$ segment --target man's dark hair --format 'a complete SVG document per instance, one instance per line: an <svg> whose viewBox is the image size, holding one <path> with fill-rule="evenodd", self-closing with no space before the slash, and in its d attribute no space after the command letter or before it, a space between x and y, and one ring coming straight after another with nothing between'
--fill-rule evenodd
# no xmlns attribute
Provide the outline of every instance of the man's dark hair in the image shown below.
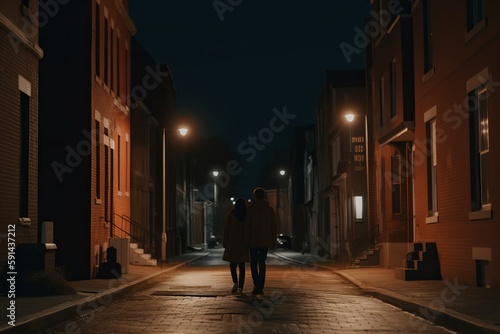
<svg viewBox="0 0 500 334"><path fill-rule="evenodd" d="M253 193L255 198L258 199L264 199L265 195L265 192L264 188L260 187L258 187L254 189Z"/></svg>

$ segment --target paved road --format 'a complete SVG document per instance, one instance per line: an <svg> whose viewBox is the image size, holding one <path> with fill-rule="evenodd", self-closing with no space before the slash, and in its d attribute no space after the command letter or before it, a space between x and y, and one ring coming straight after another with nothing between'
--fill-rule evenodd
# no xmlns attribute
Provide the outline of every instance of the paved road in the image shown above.
<svg viewBox="0 0 500 334"><path fill-rule="evenodd" d="M92 310L85 315L69 320L43 332L44 334L65 333L267 333L452 333L447 330L362 293L358 288L330 271L319 268L296 266L270 255L268 266L265 295L255 296L250 295L252 288L250 272L247 265L247 280L243 294L234 294L230 292L232 284L227 263L220 260L221 253L217 252L191 264L159 276L147 282L128 296L114 300L110 305Z"/></svg>

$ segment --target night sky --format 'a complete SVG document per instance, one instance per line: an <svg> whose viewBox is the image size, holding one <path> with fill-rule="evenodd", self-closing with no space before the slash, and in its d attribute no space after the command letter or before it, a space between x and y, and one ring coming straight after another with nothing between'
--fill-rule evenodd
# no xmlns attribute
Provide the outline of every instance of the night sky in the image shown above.
<svg viewBox="0 0 500 334"><path fill-rule="evenodd" d="M307 2L291 1L210 0L200 1L129 0L130 14L138 30L135 37L156 61L170 66L177 91L177 113L196 119L196 130L204 137L218 136L229 140L235 152L247 159L251 153L240 153L248 147L248 136L257 136L263 128L270 128L271 122L277 113L289 115L287 124L277 122L273 138L252 162L252 168L246 168L240 176L250 189L259 181L255 173L251 174L249 170L258 170L275 150L286 147L294 127L314 123L314 109L321 89L324 84L326 71L332 69L358 69L364 67L364 51L361 47L359 54L352 53L347 58L339 45L361 46L356 39L356 29L363 30L371 9L368 0L330 1L315 0ZM248 197L248 189L243 189L244 195Z"/></svg>

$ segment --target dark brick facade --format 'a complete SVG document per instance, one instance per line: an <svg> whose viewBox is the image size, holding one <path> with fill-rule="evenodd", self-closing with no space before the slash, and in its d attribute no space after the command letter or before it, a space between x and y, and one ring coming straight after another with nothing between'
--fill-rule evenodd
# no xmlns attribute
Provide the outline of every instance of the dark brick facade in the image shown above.
<svg viewBox="0 0 500 334"><path fill-rule="evenodd" d="M54 240L58 247L56 254L56 263L64 269L69 279L88 279L94 276L96 268L103 260L110 235L121 236L129 230L129 224L121 217L130 217L130 102L128 97L130 89L130 38L136 31L127 13L127 1L119 2L107 0L70 1L60 8L47 25L40 30L40 41L46 53L40 67L41 96L40 103L41 114L40 121L40 194L40 214L43 219L54 221ZM97 12L100 20L97 25Z"/></svg>
<svg viewBox="0 0 500 334"><path fill-rule="evenodd" d="M0 266L5 265L7 257L7 233L9 225L15 224L15 240L17 245L24 243L37 243L38 210L37 206L38 190L38 73L39 61L43 54L38 44L38 32L36 27L26 25L28 14L21 11L21 1L7 1L0 4L0 100L2 101L0 109L0 196L1 200L0 213ZM18 222L19 217L27 217L31 219L31 226L21 226ZM38 1L29 1L32 8L38 6Z"/></svg>
<svg viewBox="0 0 500 334"><path fill-rule="evenodd" d="M383 264L388 267L399 267L412 242L436 242L443 279L457 279L465 284L496 287L500 286L499 245L500 225L494 213L499 203L500 193L495 186L500 177L493 171L500 161L500 138L496 130L500 122L496 111L500 103L496 78L500 73L499 58L500 3L490 0L484 0L484 7L467 6L468 1L411 1L396 14L394 22L381 28L381 34L373 38L369 50L368 62L372 126L375 142L373 167L376 178L376 190L372 202L380 228ZM482 170L475 173L477 144L474 139L479 125L472 123L476 117L469 104L471 94L483 87L487 94L489 150L484 151L490 159L482 163ZM391 157L400 157L400 214L394 214L394 188L392 181ZM480 179L478 173L489 178L489 202L478 208L475 200ZM388 12L388 1L379 0L373 2L374 13ZM390 66L395 63L395 90L391 91L392 71ZM436 129L433 147L431 138L432 126ZM396 104L392 115L391 104L394 100ZM472 15L471 10L476 11L478 15Z"/></svg>

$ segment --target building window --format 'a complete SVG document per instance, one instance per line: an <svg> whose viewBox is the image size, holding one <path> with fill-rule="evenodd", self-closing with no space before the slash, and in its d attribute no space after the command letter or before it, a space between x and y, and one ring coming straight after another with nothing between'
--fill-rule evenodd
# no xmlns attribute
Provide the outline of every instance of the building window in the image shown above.
<svg viewBox="0 0 500 334"><path fill-rule="evenodd" d="M110 154L109 160L110 158L109 165L109 190L110 188L109 195L110 199L109 200L109 221L113 222L114 220L114 204L113 206L114 200L114 191L113 193L114 185L114 181L115 175L114 177L115 151L115 145L114 141L111 138L109 147L110 149L109 155Z"/></svg>
<svg viewBox="0 0 500 334"><path fill-rule="evenodd" d="M470 142L471 200L471 207L472 211L476 211L490 207L491 203L490 198L489 153L489 135L488 112L488 90L484 87L469 93L469 104L470 120L469 124Z"/></svg>
<svg viewBox="0 0 500 334"><path fill-rule="evenodd" d="M397 113L397 109L396 88L396 60L391 61L390 70L390 106L391 118L395 117Z"/></svg>
<svg viewBox="0 0 500 334"><path fill-rule="evenodd" d="M424 30L423 34L424 40L424 73L429 72L433 67L433 61L432 38L432 32L431 17L430 4L430 0L423 0L423 24Z"/></svg>
<svg viewBox="0 0 500 334"><path fill-rule="evenodd" d="M120 72L121 68L120 63L121 65L120 52L120 40L118 32L117 31L116 48L116 73L117 78L116 81L116 93L119 98L120 94L120 88L121 90L120 83Z"/></svg>
<svg viewBox="0 0 500 334"><path fill-rule="evenodd" d="M379 103L380 123L381 128L384 124L384 115L385 105L384 101L385 97L384 90L384 77L381 77L379 83Z"/></svg>
<svg viewBox="0 0 500 334"><path fill-rule="evenodd" d="M125 100L127 104L131 101L129 101L128 92L129 91L128 84L129 66L129 60L128 45L126 41L125 44L125 68L124 72L125 80L124 88L125 92Z"/></svg>
<svg viewBox="0 0 500 334"><path fill-rule="evenodd" d="M428 210L428 217L432 217L437 216L437 203L438 205L437 196L437 165L436 142L436 119L434 118L426 122L426 142L427 146L426 150L427 164L427 188Z"/></svg>
<svg viewBox="0 0 500 334"><path fill-rule="evenodd" d="M109 86L109 24L108 19L109 18L105 17L104 22L104 80L105 84Z"/></svg>
<svg viewBox="0 0 500 334"><path fill-rule="evenodd" d="M472 30L478 23L483 21L485 17L484 6L484 0L467 0L467 30L468 32Z"/></svg>
<svg viewBox="0 0 500 334"><path fill-rule="evenodd" d="M401 187L400 164L400 157L396 155L391 157L391 170L392 192L392 213L395 214L401 213Z"/></svg>
<svg viewBox="0 0 500 334"><path fill-rule="evenodd" d="M102 74L100 72L101 70L100 64L101 42L101 38L100 33L101 35L100 20L100 6L97 2L96 5L95 20L95 30L96 28L95 35L95 72L98 77Z"/></svg>
<svg viewBox="0 0 500 334"><path fill-rule="evenodd" d="M29 154L30 134L29 129L30 119L29 115L30 111L29 102L30 104L30 96L23 92L20 92L20 163L20 202L19 213L21 217L28 217L29 189Z"/></svg>
<svg viewBox="0 0 500 334"><path fill-rule="evenodd" d="M125 188L126 196L130 195L129 194L129 179L130 175L129 174L130 170L129 155L129 138L128 134L126 134L125 139L125 166L126 170L125 175Z"/></svg>
<svg viewBox="0 0 500 334"><path fill-rule="evenodd" d="M95 182L96 190L95 188L96 196L96 202L99 203L101 196L100 190L101 188L101 178L100 167L101 161L100 150L101 144L100 146L101 141L100 128L100 121L96 115L95 124L95 138L96 146L95 144L96 149L95 168L96 178Z"/></svg>
<svg viewBox="0 0 500 334"><path fill-rule="evenodd" d="M338 137L334 140L331 151L332 153L332 176L334 176L338 174L338 170L339 164L341 160L341 146L340 137Z"/></svg>
<svg viewBox="0 0 500 334"><path fill-rule="evenodd" d="M114 91L115 85L114 86L115 81L114 74L114 65L115 67L114 58L114 38L115 40L114 34L114 30L115 29L111 28L110 45L110 63L109 65L111 73L110 76L110 87L112 91Z"/></svg>
<svg viewBox="0 0 500 334"><path fill-rule="evenodd" d="M110 145L109 130L108 125L105 119L104 128L104 186L104 216L106 221L110 221L111 217L110 216L110 196L109 198L110 192L110 150L109 143Z"/></svg>
<svg viewBox="0 0 500 334"><path fill-rule="evenodd" d="M117 183L118 191L120 194L121 190L121 137L122 136L118 135L117 140Z"/></svg>

